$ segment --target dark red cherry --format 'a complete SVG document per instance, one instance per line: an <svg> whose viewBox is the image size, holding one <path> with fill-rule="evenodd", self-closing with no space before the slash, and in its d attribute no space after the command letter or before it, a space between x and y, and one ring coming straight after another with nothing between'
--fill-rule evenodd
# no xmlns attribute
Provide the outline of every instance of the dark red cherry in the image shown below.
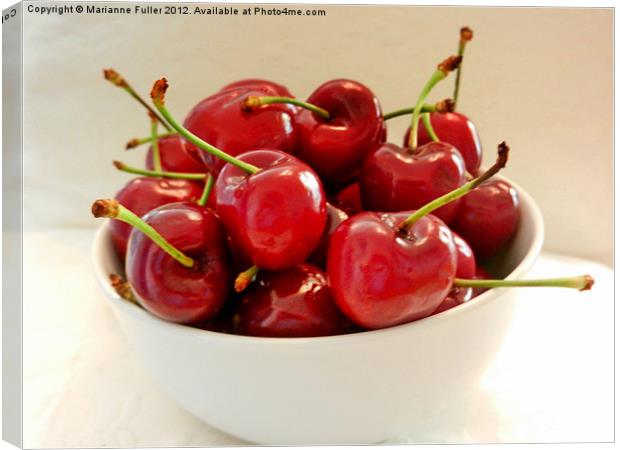
<svg viewBox="0 0 620 450"><path fill-rule="evenodd" d="M332 203L339 208L344 211L349 215L352 215L363 211L360 190L359 182L355 182L347 186L338 192L332 199Z"/></svg>
<svg viewBox="0 0 620 450"><path fill-rule="evenodd" d="M272 95L277 96L295 98L286 87L277 83L268 80L258 79L244 79L229 84L223 87L220 91L237 90L242 90L246 88L255 88L268 89L274 92L274 94L269 94Z"/></svg>
<svg viewBox="0 0 620 450"><path fill-rule="evenodd" d="M207 169L199 150L179 136L168 136L158 140L162 170L165 171L187 173L206 173ZM146 167L150 170L154 170L152 147L150 147L146 157Z"/></svg>
<svg viewBox="0 0 620 450"><path fill-rule="evenodd" d="M324 231L320 241L313 253L309 256L308 261L313 264L324 269L326 262L327 252L331 236L337 227L349 217L347 213L329 203L326 203L326 223Z"/></svg>
<svg viewBox="0 0 620 450"><path fill-rule="evenodd" d="M367 329L378 329L419 319L432 314L448 294L452 286L457 266L457 255L451 231L442 221L431 215L421 217L404 233L399 230L400 225L410 214L406 212L386 213L363 212L348 219L337 228L331 238L327 266L333 296L338 306L351 321Z"/></svg>
<svg viewBox="0 0 620 450"><path fill-rule="evenodd" d="M245 335L271 337L311 337L343 334L351 331L351 324L336 306L330 292L326 277L319 269L309 264L301 264L287 270L279 272L260 271L255 282L249 287L237 310L235 321L237 325L237 332Z"/></svg>
<svg viewBox="0 0 620 450"><path fill-rule="evenodd" d="M406 149L390 143L383 144L367 155L360 176L360 188L363 208L367 210L382 211L400 211L416 209L464 184L466 179L464 162L460 154L452 145L442 142L432 142L417 148L416 153L411 153ZM448 224L454 217L458 209L460 200L445 205L433 213Z"/></svg>
<svg viewBox="0 0 620 450"><path fill-rule="evenodd" d="M126 266L127 277L140 304L150 312L163 319L180 323L191 323L205 320L216 315L229 297L232 285L232 276L229 265L228 251L226 247L224 230L215 214L211 209L192 203L173 203L158 208L145 215L143 220L154 228L173 246L194 260L195 264L193 268L186 268L173 258L139 230L133 230L129 242Z"/></svg>
<svg viewBox="0 0 620 450"><path fill-rule="evenodd" d="M305 109L299 111L296 120L299 135L297 156L309 164L325 182L339 182L346 181L358 171L366 154L384 138L384 123L379 103L372 91L360 83L350 80L339 79L327 82L317 88L307 101L312 104L326 110L330 115L330 119L324 119Z"/></svg>
<svg viewBox="0 0 620 450"><path fill-rule="evenodd" d="M128 209L140 217L152 210L168 203L188 201L189 202L196 201L201 197L202 191L201 185L193 181L145 177L131 179L114 197ZM120 259L125 261L128 240L132 229L130 225L120 221L112 220L110 224L111 235L114 247Z"/></svg>
<svg viewBox="0 0 620 450"><path fill-rule="evenodd" d="M488 180L462 198L460 208L451 226L460 236L464 238L474 251L478 259L483 260L497 253L510 239L516 232L520 218L520 204L517 192L508 182L495 178Z"/></svg>
<svg viewBox="0 0 620 450"><path fill-rule="evenodd" d="M294 119L297 107L286 104L272 104L249 110L243 107L243 103L248 96L274 96L278 94L274 89L266 87L242 87L219 92L205 99L195 106L185 119L184 126L191 132L202 139L232 156L248 151L263 148L271 148L291 153L295 152L296 137ZM207 166L213 173L217 173L225 163L221 159L199 150Z"/></svg>
<svg viewBox="0 0 620 450"><path fill-rule="evenodd" d="M453 239L456 247L457 255L457 267L456 276L457 278L472 279L476 276L476 260L473 251L466 241L453 230Z"/></svg>
<svg viewBox="0 0 620 450"><path fill-rule="evenodd" d="M462 114L457 112L449 112L447 113L431 113L430 116L432 126L437 136L442 142L446 142L457 148L463 157L467 171L474 176L478 175L479 170L482 158L482 149L476 128L472 121ZM418 144L421 145L432 141L420 119L420 124L418 128ZM410 127L406 133L404 140L406 146L409 139Z"/></svg>
<svg viewBox="0 0 620 450"><path fill-rule="evenodd" d="M325 196L318 177L306 164L294 157L283 152L270 150L257 150L238 155L237 158L261 169L258 173L250 174L230 164L224 166L215 184L217 211L229 235L245 254L250 257L255 265L263 269L280 270L290 268L304 261L316 247L325 228L326 216Z"/></svg>

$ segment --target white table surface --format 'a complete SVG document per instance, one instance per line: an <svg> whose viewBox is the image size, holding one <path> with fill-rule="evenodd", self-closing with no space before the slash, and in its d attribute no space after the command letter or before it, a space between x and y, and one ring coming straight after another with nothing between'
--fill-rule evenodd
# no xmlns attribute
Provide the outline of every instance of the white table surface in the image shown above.
<svg viewBox="0 0 620 450"><path fill-rule="evenodd" d="M95 279L90 262L90 247L94 231L89 228L26 234L24 248L24 431L24 447L96 447L215 446L238 445L242 442L203 423L179 407L150 378L123 334ZM497 357L482 377L478 387L467 394L469 400L458 409L437 418L425 432L402 437L393 442L429 443L434 442L576 442L613 440L613 275L609 268L589 261L543 253L530 273L532 277L564 276L590 273L597 280L593 290L581 293L556 289L524 289L513 324Z"/></svg>

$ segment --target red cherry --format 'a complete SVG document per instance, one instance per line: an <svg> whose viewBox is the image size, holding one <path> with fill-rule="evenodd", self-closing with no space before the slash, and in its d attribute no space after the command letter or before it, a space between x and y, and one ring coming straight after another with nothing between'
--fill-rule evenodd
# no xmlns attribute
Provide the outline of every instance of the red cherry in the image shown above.
<svg viewBox="0 0 620 450"><path fill-rule="evenodd" d="M350 331L351 325L338 309L332 298L325 275L317 268L309 264L301 264L282 272L260 271L255 282L249 287L238 308L235 320L238 326L237 330L240 334L256 336L277 337L311 337L343 334Z"/></svg>
<svg viewBox="0 0 620 450"><path fill-rule="evenodd" d="M453 231L453 239L456 247L457 255L457 265L456 278L471 279L476 276L476 260L473 251L466 241L463 238Z"/></svg>
<svg viewBox="0 0 620 450"><path fill-rule="evenodd" d="M326 203L326 223L324 231L320 241L313 253L309 256L308 261L313 264L324 269L326 263L327 251L331 237L336 228L349 217L347 213L329 203Z"/></svg>
<svg viewBox="0 0 620 450"><path fill-rule="evenodd" d="M193 108L185 120L184 125L190 132L232 156L251 150L262 148L271 148L291 153L295 151L296 136L294 122L294 117L297 107L286 104L273 104L250 110L243 107L243 103L248 96L255 96L276 95L275 90L267 87L245 87L247 88L231 89L219 92L205 99ZM199 150L207 166L213 173L217 173L225 163L221 159Z"/></svg>
<svg viewBox="0 0 620 450"><path fill-rule="evenodd" d="M202 159L201 152L180 136L168 136L158 140L162 170L171 172L192 173L206 173L207 169ZM154 170L152 146L150 147L146 157L146 167L150 170Z"/></svg>
<svg viewBox="0 0 620 450"><path fill-rule="evenodd" d="M146 215L143 220L157 231L173 246L194 260L194 266L190 268L185 267L163 250L140 230L133 230L129 242L126 267L127 277L140 304L147 310L163 319L180 323L189 323L201 321L215 316L229 297L232 283L228 252L225 243L225 233L213 210L191 203L173 203L157 208Z"/></svg>
<svg viewBox="0 0 620 450"><path fill-rule="evenodd" d="M430 118L432 126L437 136L442 142L446 142L454 146L462 155L467 171L474 176L478 175L479 170L482 158L482 149L478 133L475 126L472 121L462 114L457 112L450 112L446 113L431 113ZM418 143L421 145L432 141L421 121L418 130ZM408 128L404 140L405 146L409 141L409 136L411 129Z"/></svg>
<svg viewBox="0 0 620 450"><path fill-rule="evenodd" d="M379 103L372 91L360 83L349 80L340 79L324 83L308 98L308 102L326 110L330 114L330 119L324 119L307 110L300 110L296 118L299 137L298 157L306 162L327 182L340 182L348 180L358 171L366 154L376 145L383 140L384 123Z"/></svg>
<svg viewBox="0 0 620 450"><path fill-rule="evenodd" d="M355 182L342 189L333 197L332 202L333 204L350 215L352 215L363 211L359 182Z"/></svg>
<svg viewBox="0 0 620 450"><path fill-rule="evenodd" d="M364 209L378 211L400 211L418 208L436 198L453 190L466 182L464 163L460 154L452 145L442 142L432 142L417 148L415 153L391 143L383 144L369 154L365 160L360 176L360 190ZM446 205L433 213L447 223L455 217L460 202L456 201Z"/></svg>
<svg viewBox="0 0 620 450"><path fill-rule="evenodd" d="M287 97L294 98L294 97L286 87L277 83L268 80L258 79L244 79L229 84L223 87L220 91L237 90L245 90L245 88L254 88L267 89L275 93L274 95L283 97Z"/></svg>
<svg viewBox="0 0 620 450"><path fill-rule="evenodd" d="M460 208L451 226L458 233L468 242L478 258L483 260L495 254L506 244L516 231L520 217L520 204L517 192L508 182L499 179L493 178L483 183L476 189L467 194L462 200Z"/></svg>
<svg viewBox="0 0 620 450"><path fill-rule="evenodd" d="M364 212L350 218L339 226L332 236L328 253L327 267L333 294L337 304L349 319L364 328L375 329L404 323L430 315L446 297L451 288L457 265L457 255L451 231L442 221L431 215L421 217L403 234L399 227L410 214L405 212L380 214L372 212Z"/></svg>
<svg viewBox="0 0 620 450"><path fill-rule="evenodd" d="M168 179L148 177L139 177L131 180L116 194L115 198L128 209L139 217L158 207L169 203L186 201L190 202L199 200L202 193L202 188L198 183L180 179ZM120 221L111 221L110 226L112 241L119 258L124 262L127 249L127 243L132 229L130 225Z"/></svg>
<svg viewBox="0 0 620 450"><path fill-rule="evenodd" d="M224 166L215 184L217 211L228 233L242 251L250 257L255 265L263 269L280 270L290 268L304 261L316 247L325 228L326 216L325 196L318 177L306 164L286 153L272 150L256 150L238 155L237 159L262 169L252 175L230 164Z"/></svg>

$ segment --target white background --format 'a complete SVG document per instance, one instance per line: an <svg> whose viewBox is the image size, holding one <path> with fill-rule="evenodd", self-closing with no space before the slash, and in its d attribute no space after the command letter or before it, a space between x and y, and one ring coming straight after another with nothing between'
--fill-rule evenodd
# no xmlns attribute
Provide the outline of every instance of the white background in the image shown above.
<svg viewBox="0 0 620 450"><path fill-rule="evenodd" d="M45 269L41 262L60 240L57 256L87 265L88 231L98 225L87 212L93 198L112 195L128 178L113 171L109 161L121 157L129 162L140 162L141 153L123 154L123 143L130 137L147 134L148 124L138 105L101 80L100 69L109 66L119 70L146 95L153 80L165 74L172 84L169 96L170 109L180 117L197 101L230 80L253 76L268 78L284 83L300 98L306 97L319 83L334 77L351 77L366 83L378 94L386 111L410 105L438 61L455 50L458 27L468 24L477 32L467 51L460 105L477 123L489 164L495 144L505 138L514 150L506 174L531 193L541 206L547 227L546 250L587 257L609 265L612 260L612 15L610 11L523 9L516 10L456 9L374 10L370 12L330 7L327 19L254 18L251 22L232 18L197 18L177 20L131 16L127 19L86 17L29 17L25 57L25 202L24 221L33 269ZM25 300L31 326L25 349L32 359L30 369L41 362L41 337L49 337L50 329L36 329L44 320L37 308L41 293L59 288L46 279L47 285L33 287ZM58 333L56 343L43 348L67 352L73 348L67 334ZM391 124L389 139L399 143L407 121L400 119ZM433 94L440 99L450 94L452 85L447 81ZM87 291L92 285L80 284L84 301L93 301ZM43 404L36 391L31 393L35 405ZM71 282L70 272L64 271L63 284ZM51 396L49 382L43 389ZM68 380L56 379L59 387Z"/></svg>

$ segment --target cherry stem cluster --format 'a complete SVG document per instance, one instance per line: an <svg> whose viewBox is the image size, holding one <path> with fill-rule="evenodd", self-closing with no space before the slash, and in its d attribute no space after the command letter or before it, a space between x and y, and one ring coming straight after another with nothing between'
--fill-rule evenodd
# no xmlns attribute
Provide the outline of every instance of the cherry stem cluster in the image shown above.
<svg viewBox="0 0 620 450"><path fill-rule="evenodd" d="M494 165L491 167L479 177L440 197L428 203L413 213L401 223L398 230L399 234L406 235L409 230L417 220L437 209L465 195L472 190L497 173L506 165L508 158L509 148L504 141L498 145L498 157Z"/></svg>
<svg viewBox="0 0 620 450"><path fill-rule="evenodd" d="M151 226L131 211L122 205L115 199L99 199L94 202L91 208L93 216L97 218L110 218L122 221L141 231L163 250L182 265L187 268L192 268L195 264L194 260L177 249L173 246L160 234Z"/></svg>
<svg viewBox="0 0 620 450"><path fill-rule="evenodd" d="M240 160L213 146L192 133L181 125L171 114L166 107L164 101L165 95L168 85L166 78L163 78L155 82L151 93L151 97L155 106L170 125L182 136L202 150L207 152L251 174L257 173L261 169L253 165Z"/></svg>
<svg viewBox="0 0 620 450"><path fill-rule="evenodd" d="M156 117L159 122L169 131L173 131L170 127L156 112L133 88L120 74L113 69L104 69L103 72L105 79L109 81L116 86L124 90L137 101L152 114Z"/></svg>
<svg viewBox="0 0 620 450"><path fill-rule="evenodd" d="M451 56L439 64L437 68L425 85L422 90L414 107L412 116L411 129L408 145L410 152L416 152L418 141L418 136L419 118L424 102L426 98L437 83L446 78L449 72L457 68L460 63L461 59L459 56Z"/></svg>
<svg viewBox="0 0 620 450"><path fill-rule="evenodd" d="M316 114L326 120L330 120L330 115L328 111L313 104L300 100L294 98L277 96L249 96L243 101L242 108L249 111L265 105L282 103L287 104L291 104L308 110Z"/></svg>

